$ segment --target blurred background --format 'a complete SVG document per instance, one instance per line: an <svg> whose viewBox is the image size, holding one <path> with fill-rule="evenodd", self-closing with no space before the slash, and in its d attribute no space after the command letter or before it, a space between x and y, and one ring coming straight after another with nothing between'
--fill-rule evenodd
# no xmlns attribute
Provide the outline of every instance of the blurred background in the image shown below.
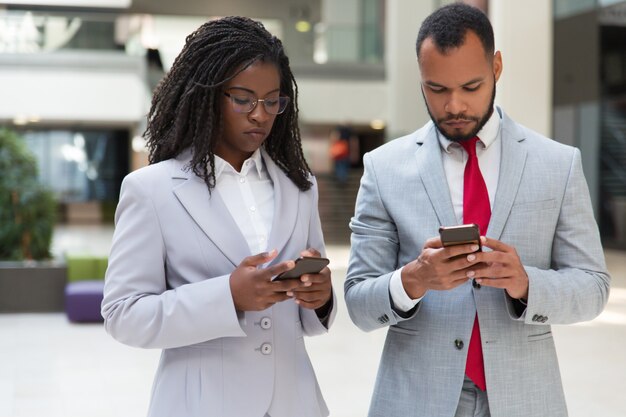
<svg viewBox="0 0 626 417"><path fill-rule="evenodd" d="M348 254L350 220L362 170L362 154L394 138L414 131L429 119L421 95L414 46L420 23L436 8L451 1L435 0L18 0L0 3L0 127L17 132L20 142L35 156L37 182L53 192L55 216L51 250L52 261L63 269L56 284L25 286L29 279L11 280L21 273L13 269L5 280L0 267L0 358L0 416L143 415L158 352L137 351L114 343L98 325L74 325L63 314L66 282L81 279L66 269L68 258L91 256L106 261L121 182L126 174L148 163L143 134L153 89L172 64L188 35L208 19L229 15L243 15L260 20L284 42L299 87L300 120L305 155L320 184L320 212L334 272L335 290L341 292ZM495 100L513 119L555 140L580 148L596 216L615 285L607 314L594 324L565 329L559 353L569 366L564 374L569 403L575 405L572 415L626 416L626 408L605 390L616 371L626 372L626 358L609 348L617 341L626 342L626 283L623 279L626 251L626 0L466 0L487 13L495 29L496 48L502 52L504 68ZM362 416L366 412L384 333L361 334L348 322L346 311L339 311L337 335L308 343L325 392L335 416ZM350 140L345 173L336 177L330 147L338 135ZM591 371L597 382L594 400L584 400L589 388L578 379ZM574 361L575 353L588 348L605 352L578 366ZM337 376L337 367L345 367L346 374ZM591 334L602 344L592 346ZM346 359L361 358L354 366Z"/></svg>
<svg viewBox="0 0 626 417"><path fill-rule="evenodd" d="M421 19L446 1L322 0L183 0L175 2L164 0L18 0L0 5L0 124L18 130L38 159L40 181L52 187L59 200L60 223L110 223L123 176L147 162L142 136L152 90L181 49L186 36L209 18L237 14L258 18L284 42L300 87L301 124L307 157L315 173L323 177L333 171L329 155L330 133L334 127L348 125L354 134L349 185L356 187L363 154L386 141L420 127L428 118L418 87L419 77L413 46ZM504 57L504 72L498 87L497 101L514 119L554 139L582 149L585 169L604 242L610 246L626 248L626 2L614 0L536 0L528 2L470 0L488 13L494 25L497 47ZM353 193L321 193L328 240L347 243L346 217L339 204L327 205L327 201L352 201Z"/></svg>

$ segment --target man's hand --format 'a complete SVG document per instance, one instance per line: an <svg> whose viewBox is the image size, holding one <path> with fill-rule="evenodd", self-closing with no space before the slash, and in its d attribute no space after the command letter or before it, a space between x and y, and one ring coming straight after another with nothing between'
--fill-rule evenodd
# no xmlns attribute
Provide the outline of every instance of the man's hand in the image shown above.
<svg viewBox="0 0 626 417"><path fill-rule="evenodd" d="M235 308L240 311L260 311L270 307L276 303L292 297L287 294L302 284L299 280L293 279L271 281L272 277L286 271L293 269L295 265L295 261L286 261L261 270L257 267L270 261L276 257L278 251L274 250L268 253L263 253L247 257L242 262L232 273L230 277L230 286Z"/></svg>
<svg viewBox="0 0 626 417"><path fill-rule="evenodd" d="M301 286L297 287L287 293L287 295L293 295L296 303L305 308L310 309L317 309L326 305L332 297L331 274L329 267L326 267L317 274L305 274L300 277ZM311 248L301 252L301 256L318 257L322 255L316 250Z"/></svg>
<svg viewBox="0 0 626 417"><path fill-rule="evenodd" d="M519 257L514 247L505 244L497 240L484 237L481 237L482 245L492 249L492 251L479 253L468 255L468 262L477 262L481 263L467 272L467 278L475 278L477 282L483 285L492 287L505 289L509 296L515 299L522 299L527 300L529 285L528 277ZM470 261L469 257L476 257Z"/></svg>
<svg viewBox="0 0 626 417"><path fill-rule="evenodd" d="M403 267L401 273L401 277L404 288L408 296L413 299L421 298L429 290L449 290L455 288L468 280L468 268L476 264L478 260L470 260L465 256L478 250L478 245L471 244L443 247L439 237L434 237L427 240L421 253L416 259Z"/></svg>

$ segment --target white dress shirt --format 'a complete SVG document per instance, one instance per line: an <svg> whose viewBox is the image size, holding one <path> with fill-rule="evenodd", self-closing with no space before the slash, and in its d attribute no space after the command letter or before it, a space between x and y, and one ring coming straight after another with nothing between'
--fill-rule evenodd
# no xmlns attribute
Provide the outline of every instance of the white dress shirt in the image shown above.
<svg viewBox="0 0 626 417"><path fill-rule="evenodd" d="M250 253L254 255L268 250L267 245L274 215L274 190L272 181L264 165L260 151L258 148L252 156L243 163L241 172L237 172L228 162L216 155L215 160L215 175L216 183L215 190L219 192L226 206L244 237L250 249Z"/></svg>
<svg viewBox="0 0 626 417"><path fill-rule="evenodd" d="M481 139L477 143L477 155L479 166L487 187L491 207L493 207L499 176L501 153L500 129L501 121L498 111L494 108L492 115L477 135ZM458 224L463 224L463 199L464 171L468 155L459 143L450 141L438 132L438 137L442 151L442 160L445 173L455 214ZM401 268L393 273L390 282L390 292L395 308L405 312L411 310L422 298L411 299L404 289L401 279Z"/></svg>
<svg viewBox="0 0 626 417"><path fill-rule="evenodd" d="M220 194L228 210L234 219L249 246L252 255L268 251L267 245L274 215L274 189L272 181L265 166L259 149L257 149L250 158L244 161L240 173L228 162L216 155L215 160L215 172L216 184L215 188ZM272 405L286 395L284 392L279 392L275 390L270 409L265 416L269 417L272 412Z"/></svg>

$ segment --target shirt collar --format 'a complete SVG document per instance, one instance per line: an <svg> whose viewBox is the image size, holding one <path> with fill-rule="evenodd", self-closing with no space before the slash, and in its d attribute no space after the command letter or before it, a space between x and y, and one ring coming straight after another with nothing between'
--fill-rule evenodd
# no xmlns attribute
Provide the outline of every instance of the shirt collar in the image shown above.
<svg viewBox="0 0 626 417"><path fill-rule="evenodd" d="M260 148L258 148L249 158L244 161L241 172L237 172L231 164L217 155L215 155L215 175L216 181L226 170L228 172L246 176L251 169L255 168L260 178L263 178L263 176L265 169Z"/></svg>
<svg viewBox="0 0 626 417"><path fill-rule="evenodd" d="M485 125L480 130L477 135L486 149L497 139L500 128L500 115L496 108L494 107L492 114ZM437 136L443 150L448 153L450 152L450 146L456 143L448 139L437 130Z"/></svg>

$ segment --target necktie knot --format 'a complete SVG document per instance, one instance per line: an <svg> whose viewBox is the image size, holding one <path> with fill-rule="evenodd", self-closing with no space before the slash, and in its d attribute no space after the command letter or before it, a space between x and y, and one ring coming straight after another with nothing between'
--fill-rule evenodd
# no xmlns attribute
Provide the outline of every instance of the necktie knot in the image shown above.
<svg viewBox="0 0 626 417"><path fill-rule="evenodd" d="M460 142L461 146L463 147L470 157L475 156L476 156L476 144L479 140L480 139L476 136L468 140Z"/></svg>

